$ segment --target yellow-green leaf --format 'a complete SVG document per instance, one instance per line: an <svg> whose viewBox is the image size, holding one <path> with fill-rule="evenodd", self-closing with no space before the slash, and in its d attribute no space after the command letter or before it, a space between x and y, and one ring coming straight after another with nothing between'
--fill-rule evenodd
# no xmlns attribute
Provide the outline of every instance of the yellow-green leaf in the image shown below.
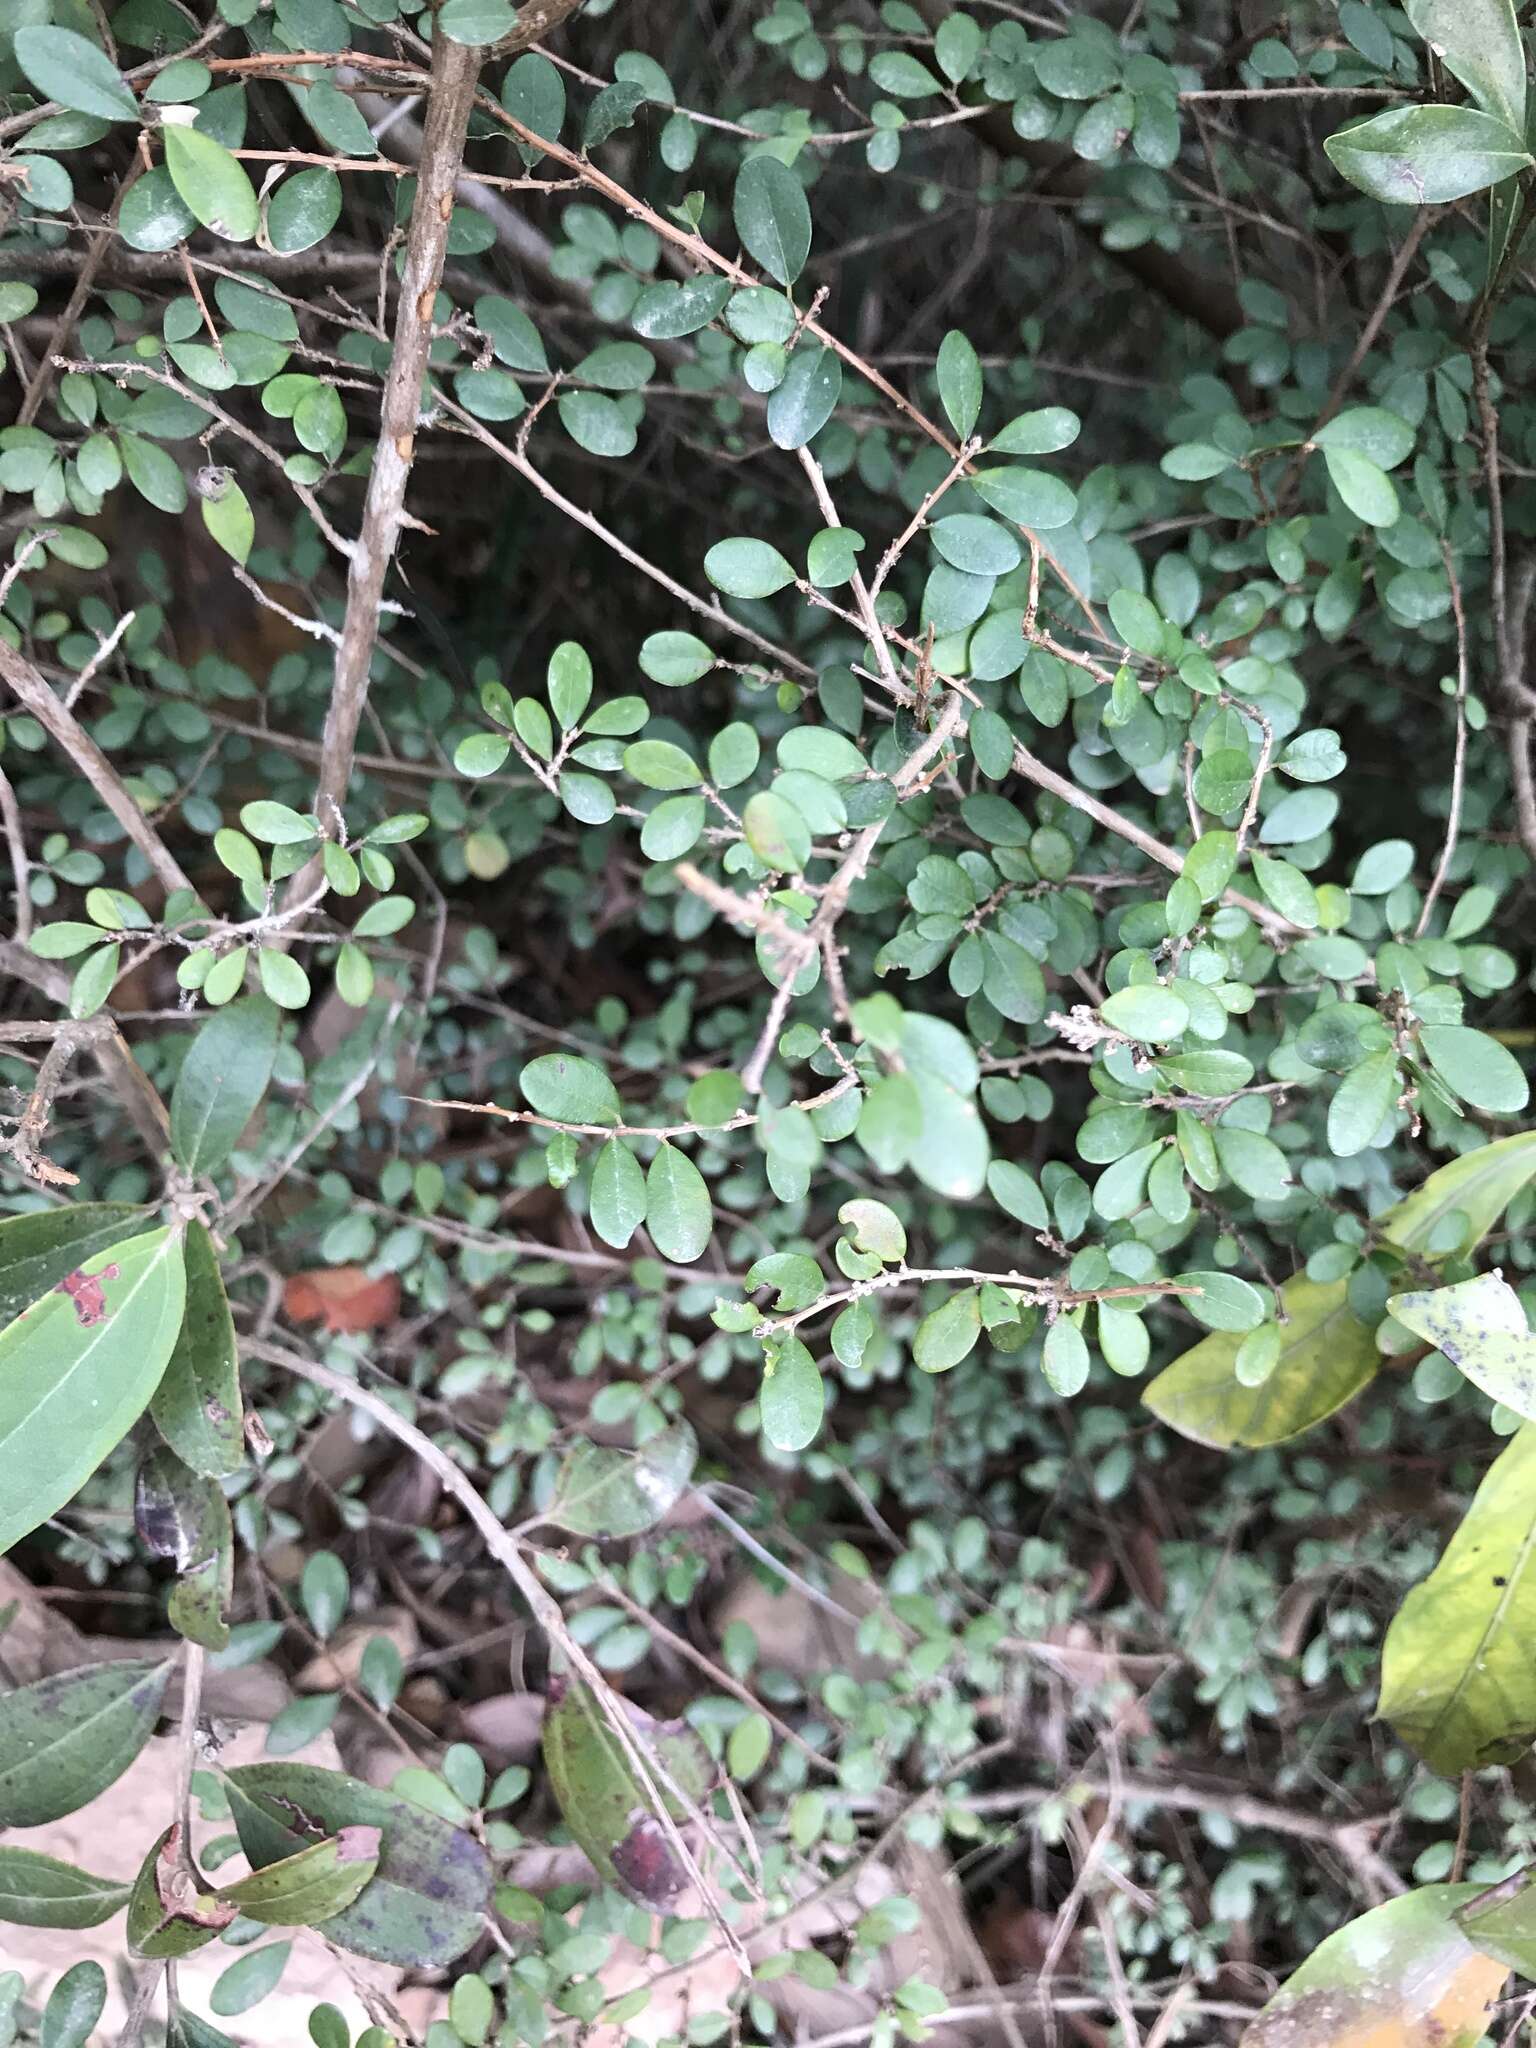
<svg viewBox="0 0 1536 2048"><path fill-rule="evenodd" d="M1280 1359L1259 1385L1243 1385L1235 1367L1244 1339L1239 1333L1214 1333L1175 1360L1147 1387L1145 1402L1159 1418L1192 1439L1220 1448L1253 1447L1282 1442L1305 1431L1344 1405L1373 1377L1379 1363L1373 1333L1349 1308L1345 1280L1319 1284L1299 1275L1280 1290L1289 1320L1282 1326Z"/></svg>
<svg viewBox="0 0 1536 2048"><path fill-rule="evenodd" d="M1506 1966L1478 1950L1457 1925L1455 1914L1484 1891L1480 1885L1435 1884L1391 1900L1338 1930L1314 1951L1241 2036L1240 2048L1470 2048L1483 2035L1485 2010L1503 1986Z"/></svg>
<svg viewBox="0 0 1536 2048"><path fill-rule="evenodd" d="M1410 1591L1388 1630L1383 1652L1379 1713L1425 1762L1445 1775L1517 1760L1536 1737L1536 1664L1529 1651L1536 1621L1536 1426L1528 1424L1513 1438L1491 1467L1434 1571Z"/></svg>
<svg viewBox="0 0 1536 2048"><path fill-rule="evenodd" d="M1441 1255L1467 1251L1486 1234L1500 1214L1536 1173L1536 1129L1488 1143L1447 1163L1428 1176L1421 1186L1386 1214L1382 1235L1408 1253ZM1461 1238L1447 1242L1447 1223L1458 1212L1466 1218Z"/></svg>
<svg viewBox="0 0 1536 2048"><path fill-rule="evenodd" d="M219 1900L247 1918L272 1926L313 1926L330 1920L354 1903L377 1872L381 1832L377 1826L355 1825L341 1829L338 1835L267 1866L219 1892Z"/></svg>

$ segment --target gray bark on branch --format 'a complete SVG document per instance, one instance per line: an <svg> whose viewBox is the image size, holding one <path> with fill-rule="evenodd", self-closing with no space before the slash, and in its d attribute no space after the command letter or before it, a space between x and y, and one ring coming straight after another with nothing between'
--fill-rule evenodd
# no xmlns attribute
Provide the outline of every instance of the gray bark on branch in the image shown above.
<svg viewBox="0 0 1536 2048"><path fill-rule="evenodd" d="M380 431L370 473L361 531L353 547L345 614L324 731L314 811L326 836L338 836L357 734L366 701L386 579L398 545L433 328L433 312L442 277L454 197L481 60L480 53L438 34L434 37L432 75L418 181L409 229L391 357L381 411ZM303 873L294 879L293 892L301 896L311 885Z"/></svg>
<svg viewBox="0 0 1536 2048"><path fill-rule="evenodd" d="M184 890L196 896L196 888L122 782L112 764L33 664L0 638L0 675L20 704L40 723L65 754L75 770L83 775L169 892Z"/></svg>

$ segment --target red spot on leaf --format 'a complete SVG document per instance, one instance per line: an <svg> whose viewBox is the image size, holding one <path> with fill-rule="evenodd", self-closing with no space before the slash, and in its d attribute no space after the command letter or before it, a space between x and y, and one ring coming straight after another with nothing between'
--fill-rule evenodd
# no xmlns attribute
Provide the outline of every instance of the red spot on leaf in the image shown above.
<svg viewBox="0 0 1536 2048"><path fill-rule="evenodd" d="M683 1873L660 1822L650 1813L638 1813L633 1819L629 1832L612 1850L613 1867L624 1886L643 1902L657 1909L665 1909L675 1902L683 1887Z"/></svg>
<svg viewBox="0 0 1536 2048"><path fill-rule="evenodd" d="M338 1863L342 1865L373 1860L378 1857L381 1840L381 1829L363 1825L350 1825L339 1830L336 1838Z"/></svg>
<svg viewBox="0 0 1536 2048"><path fill-rule="evenodd" d="M290 1276L284 1286L284 1311L292 1322L320 1322L332 1333L372 1331L393 1321L398 1313L401 1294L399 1278L391 1273L374 1278L357 1265L307 1270Z"/></svg>
<svg viewBox="0 0 1536 2048"><path fill-rule="evenodd" d="M98 1275L90 1276L78 1269L68 1274L58 1283L55 1291L64 1292L73 1301L78 1322L82 1326L89 1326L104 1320L108 1312L103 1283L120 1275L116 1263L104 1267Z"/></svg>

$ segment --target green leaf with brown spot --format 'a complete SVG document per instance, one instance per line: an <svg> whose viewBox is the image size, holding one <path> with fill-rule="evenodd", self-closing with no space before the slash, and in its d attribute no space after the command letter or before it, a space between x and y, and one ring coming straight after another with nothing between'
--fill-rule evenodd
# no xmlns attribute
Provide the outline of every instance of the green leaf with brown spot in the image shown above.
<svg viewBox="0 0 1536 2048"><path fill-rule="evenodd" d="M574 1679L551 1689L542 1734L543 1754L555 1794L572 1835L601 1874L653 1908L674 1902L685 1875L660 1823L654 1799L637 1774L594 1691ZM624 1701L629 1730L675 1820L687 1818L687 1805L702 1802L714 1777L714 1766L700 1737L682 1721L660 1722Z"/></svg>
<svg viewBox="0 0 1536 2048"><path fill-rule="evenodd" d="M469 1833L411 1803L341 1773L301 1764L271 1763L236 1767L224 1777L234 1822L248 1860L260 1870L291 1857L310 1844L301 1831L301 1816L323 1835L338 1835L349 1826L380 1829L378 1873L354 1903L326 1923L326 1938L358 1955L411 1968L441 1968L459 1959L480 1936L491 1889L491 1866L483 1848Z"/></svg>

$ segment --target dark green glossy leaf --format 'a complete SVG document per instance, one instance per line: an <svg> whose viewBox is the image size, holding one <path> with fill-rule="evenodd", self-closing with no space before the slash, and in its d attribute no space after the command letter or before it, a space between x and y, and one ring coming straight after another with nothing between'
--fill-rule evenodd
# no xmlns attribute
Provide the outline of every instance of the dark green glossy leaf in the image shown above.
<svg viewBox="0 0 1536 2048"><path fill-rule="evenodd" d="M12 47L17 64L41 98L109 122L138 121L140 111L131 89L98 44L68 28L57 26L24 26L17 29Z"/></svg>
<svg viewBox="0 0 1536 2048"><path fill-rule="evenodd" d="M713 1212L707 1184L692 1160L674 1145L663 1142L646 1174L646 1226L657 1249L664 1258L686 1264L696 1261L707 1247L713 1230Z"/></svg>
<svg viewBox="0 0 1536 2048"><path fill-rule="evenodd" d="M279 1009L263 995L252 995L222 1007L201 1026L183 1061L171 1103L171 1145L178 1162L194 1175L209 1175L225 1163L265 1094L277 1053L281 1022Z"/></svg>
<svg viewBox="0 0 1536 2048"><path fill-rule="evenodd" d="M733 201L734 222L743 247L780 285L791 286L804 266L811 244L812 229L809 205L799 179L774 156L762 155L748 159L737 176Z"/></svg>
<svg viewBox="0 0 1536 2048"><path fill-rule="evenodd" d="M1467 106L1414 105L1389 109L1328 136L1324 146L1336 169L1349 181L1381 201L1414 205L1445 203L1482 191L1531 166L1521 135L1496 117Z"/></svg>
<svg viewBox="0 0 1536 2048"><path fill-rule="evenodd" d="M185 1247L186 1302L182 1324L163 1376L151 1402L151 1415L162 1438L192 1470L216 1479L238 1471L244 1456L244 1423L236 1339L216 1251L205 1225L195 1220L188 1224Z"/></svg>

